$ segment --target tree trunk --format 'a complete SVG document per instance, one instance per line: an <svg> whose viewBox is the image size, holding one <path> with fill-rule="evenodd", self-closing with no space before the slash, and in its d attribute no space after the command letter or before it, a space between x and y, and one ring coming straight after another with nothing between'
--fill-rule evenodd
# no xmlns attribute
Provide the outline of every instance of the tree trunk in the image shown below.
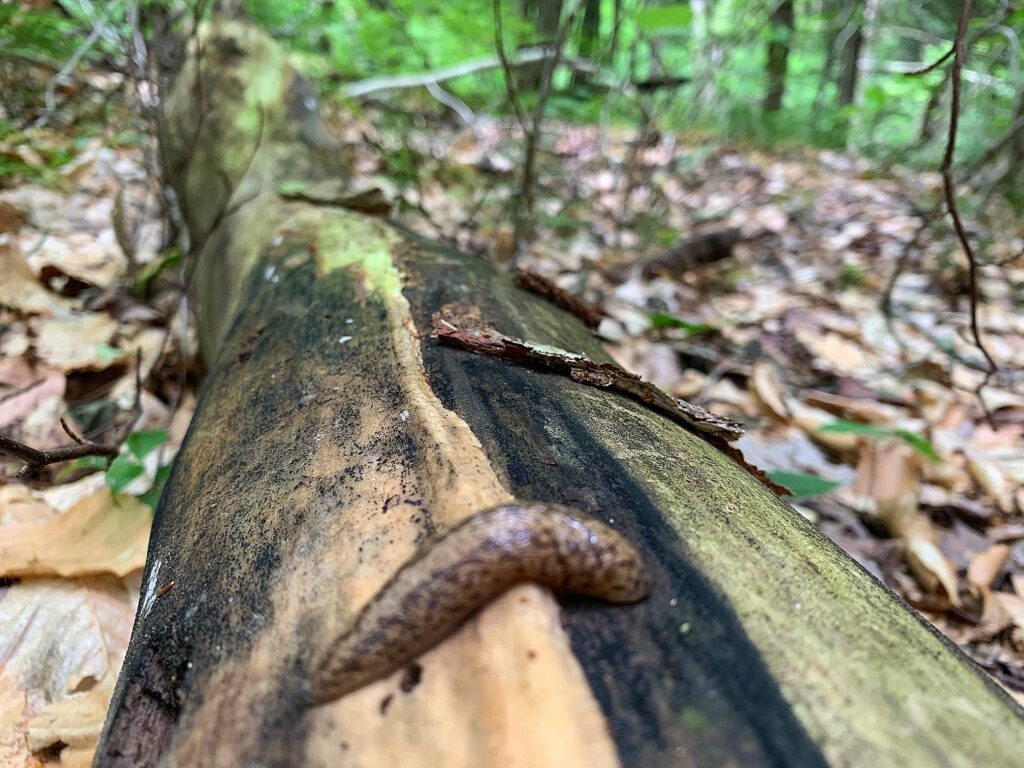
<svg viewBox="0 0 1024 768"><path fill-rule="evenodd" d="M535 35L530 45L544 45L553 43L558 32L564 0L523 0L520 7L522 19L534 27ZM516 73L516 86L520 91L534 92L539 89L545 68L545 62L541 61L520 66Z"/></svg>
<svg viewBox="0 0 1024 768"><path fill-rule="evenodd" d="M578 50L580 58L593 63L594 53L599 44L601 20L601 0L586 0L580 29ZM587 85L590 80L590 72L574 69L571 75L571 85Z"/></svg>
<svg viewBox="0 0 1024 768"><path fill-rule="evenodd" d="M858 66L863 38L857 5L857 0L847 3L848 23L841 34L846 36L840 52L840 69L838 78L837 101L840 106L844 106L852 104L856 95L859 71Z"/></svg>
<svg viewBox="0 0 1024 768"><path fill-rule="evenodd" d="M785 91L785 85L789 53L795 29L794 8L793 0L781 0L773 11L770 21L772 38L768 46L766 71L767 87L762 109L766 112L778 112L782 107Z"/></svg>
<svg viewBox="0 0 1024 768"><path fill-rule="evenodd" d="M196 241L195 306L209 373L196 414L156 515L136 625L97 753L96 766L350 765L355 766L744 766L1011 765L1020 759L1021 712L973 663L730 458L692 432L634 399L572 379L441 344L430 336L432 315L453 301L475 306L500 332L607 361L598 343L578 320L519 288L490 264L432 245L341 205L348 198L324 193L340 180L306 87L266 35L238 20L202 28L189 60L164 100L162 155ZM309 686L362 605L376 605L396 570L460 522L514 498L564 504L599 517L639 550L651 585L648 600L628 606L554 597L542 586L520 585L487 604L449 637L385 677L328 703L312 706ZM426 631L424 616L396 615L390 629L413 635ZM440 570L418 584L430 594L446 577ZM477 585L466 580L453 599L469 601ZM392 653L382 635L367 650Z"/></svg>

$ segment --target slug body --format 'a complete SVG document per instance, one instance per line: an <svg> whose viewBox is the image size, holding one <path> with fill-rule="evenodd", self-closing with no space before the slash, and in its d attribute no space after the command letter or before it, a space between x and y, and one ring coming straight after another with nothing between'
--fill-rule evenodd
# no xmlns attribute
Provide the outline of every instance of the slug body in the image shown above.
<svg viewBox="0 0 1024 768"><path fill-rule="evenodd" d="M482 512L459 524L403 566L360 613L348 631L337 639L311 675L310 699L314 704L331 701L385 676L408 663L454 632L472 614L515 584L532 581L557 590L600 598L615 603L634 603L646 597L649 586L640 554L621 534L606 525L566 507L537 503L505 505Z"/></svg>

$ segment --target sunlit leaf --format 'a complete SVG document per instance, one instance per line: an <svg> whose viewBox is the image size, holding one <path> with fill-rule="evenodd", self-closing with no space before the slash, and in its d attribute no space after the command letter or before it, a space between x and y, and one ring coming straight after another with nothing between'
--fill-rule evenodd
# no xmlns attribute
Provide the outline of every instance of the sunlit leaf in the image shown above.
<svg viewBox="0 0 1024 768"><path fill-rule="evenodd" d="M144 466L131 456L123 455L115 458L107 472L105 478L106 483L115 495L120 492L144 472Z"/></svg>
<svg viewBox="0 0 1024 768"><path fill-rule="evenodd" d="M716 330L714 326L708 324L691 322L663 313L653 313L648 316L651 323L651 327L656 330L673 329L679 329L685 331L688 336L694 336Z"/></svg>
<svg viewBox="0 0 1024 768"><path fill-rule="evenodd" d="M147 430L136 432L129 436L126 442L126 446L131 453L140 460L142 460L158 447L168 440L169 435L167 430L161 429L155 430Z"/></svg>
<svg viewBox="0 0 1024 768"><path fill-rule="evenodd" d="M153 485L147 492L136 498L155 512L157 506L160 500L164 488L171 472L172 466L169 464L162 467L157 471Z"/></svg>
<svg viewBox="0 0 1024 768"><path fill-rule="evenodd" d="M638 11L636 20L639 27L646 32L660 32L687 27L692 22L693 12L687 3L641 9Z"/></svg>
<svg viewBox="0 0 1024 768"><path fill-rule="evenodd" d="M772 481L787 488L791 491L794 498L805 498L824 494L838 487L841 483L837 481L832 481L813 475L801 473L784 471L770 471L766 473Z"/></svg>
<svg viewBox="0 0 1024 768"><path fill-rule="evenodd" d="M902 440L923 456L932 461L941 461L941 457L928 439L923 436L905 429L884 427L876 425L853 422L840 419L819 428L819 432L826 432L856 434L872 438L893 437Z"/></svg>
<svg viewBox="0 0 1024 768"><path fill-rule="evenodd" d="M176 247L168 250L164 256L146 265L135 281L135 291L141 294L145 294L152 280L165 269L178 265L181 260L181 256L180 252Z"/></svg>

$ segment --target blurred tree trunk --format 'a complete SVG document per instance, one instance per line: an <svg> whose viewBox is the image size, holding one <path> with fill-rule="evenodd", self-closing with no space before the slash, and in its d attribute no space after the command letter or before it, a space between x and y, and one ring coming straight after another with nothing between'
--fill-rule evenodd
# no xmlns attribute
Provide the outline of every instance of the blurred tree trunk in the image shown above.
<svg viewBox="0 0 1024 768"><path fill-rule="evenodd" d="M874 44L877 33L878 17L881 0L864 0L861 25L858 29L860 39L854 68L857 73L853 83L854 91L852 104L854 108L851 117L847 134L847 148L855 152L870 142L871 134L864 104L865 80L872 76L874 67Z"/></svg>
<svg viewBox="0 0 1024 768"><path fill-rule="evenodd" d="M95 759L95 768L289 766L576 768L723 766L812 768L941 765L953 768L1018 765L1024 732L1019 709L972 662L719 448L633 399L562 376L444 345L431 337L432 315L453 302L470 303L505 334L608 362L601 344L576 318L521 290L493 264L432 244L348 206L345 173L317 115L313 92L266 33L244 22L221 20L201 28L173 88L162 94L161 157L196 244L192 282L198 329L209 370L196 413L156 514L136 622ZM580 599L560 600L537 585L520 585L487 604L453 634L405 668L323 706L311 706L303 686L343 631L404 563L474 512L516 498L569 504L606 520L641 551L651 584L650 598L636 605L611 607ZM468 601L474 583L452 586Z"/></svg>
<svg viewBox="0 0 1024 768"><path fill-rule="evenodd" d="M534 36L529 45L531 46L549 44L554 42L559 28L564 0L522 0L520 7L521 18L534 28ZM546 64L544 60L523 65L516 70L516 87L522 91L533 92L539 89Z"/></svg>
<svg viewBox="0 0 1024 768"><path fill-rule="evenodd" d="M795 32L794 0L780 0L770 17L771 33L771 40L768 45L766 72L767 87L762 109L766 112L776 112L780 110L784 99L788 59Z"/></svg>
<svg viewBox="0 0 1024 768"><path fill-rule="evenodd" d="M837 102L839 106L846 106L853 103L857 91L858 75L858 66L863 38L863 33L860 21L859 0L849 0L846 4L846 15L849 20L840 32L840 40L841 46L839 54L839 69L837 87Z"/></svg>
<svg viewBox="0 0 1024 768"><path fill-rule="evenodd" d="M587 61L593 61L594 52L599 46L601 19L601 0L586 0L580 29L579 44L578 48L580 57ZM575 85L586 85L590 79L590 73L573 69L571 83Z"/></svg>

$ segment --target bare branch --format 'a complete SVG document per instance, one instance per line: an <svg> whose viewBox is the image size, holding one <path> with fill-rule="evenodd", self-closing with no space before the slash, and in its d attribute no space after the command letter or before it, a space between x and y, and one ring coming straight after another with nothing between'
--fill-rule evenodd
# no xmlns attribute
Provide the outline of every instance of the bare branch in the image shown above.
<svg viewBox="0 0 1024 768"><path fill-rule="evenodd" d="M561 62L563 50L568 34L582 5L584 0L576 0L569 10L557 33L553 46L553 54L547 62L542 75L537 101L531 120L524 153L523 170L518 192L516 192L513 213L513 244L515 249L512 260L514 264L526 232L527 222L533 211L533 189L536 173L536 157L544 113L556 70Z"/></svg>
<svg viewBox="0 0 1024 768"><path fill-rule="evenodd" d="M0 435L0 454L7 454L26 462L15 476L20 479L28 476L45 466L88 456L101 456L112 459L118 455L119 447L104 445L83 440L74 435L75 445L45 451L37 449L8 437ZM68 433L72 433L62 419L62 424Z"/></svg>
<svg viewBox="0 0 1024 768"><path fill-rule="evenodd" d="M956 50L956 42L950 49L938 59L932 63L921 68L902 73L906 76L919 76L937 70L943 64L953 56Z"/></svg>
<svg viewBox="0 0 1024 768"><path fill-rule="evenodd" d="M982 390L997 369L997 365L982 341L978 320L979 295L976 257L961 219L957 205L952 167L955 153L961 103L961 72L966 51L964 40L972 9L972 0L964 0L956 36L950 74L952 96L948 137L944 156L940 167L946 204L956 233L966 256L969 272L970 296L970 328L975 345L983 355L988 365L987 375L977 391L980 400Z"/></svg>
<svg viewBox="0 0 1024 768"><path fill-rule="evenodd" d="M493 11L495 27L495 42L498 58L502 67L504 76L504 82L509 101L520 126L525 132L527 128L525 114L516 92L511 63L506 53L504 39L503 18L501 6L501 0L493 0Z"/></svg>
<svg viewBox="0 0 1024 768"><path fill-rule="evenodd" d="M419 73L378 76L350 83L341 88L341 95L350 98L358 98L385 91L423 87L487 70L505 66L499 54L470 60L453 65ZM518 51L515 56L507 60L507 66L510 70L517 66L544 60L552 55L552 49L548 46L538 46Z"/></svg>

